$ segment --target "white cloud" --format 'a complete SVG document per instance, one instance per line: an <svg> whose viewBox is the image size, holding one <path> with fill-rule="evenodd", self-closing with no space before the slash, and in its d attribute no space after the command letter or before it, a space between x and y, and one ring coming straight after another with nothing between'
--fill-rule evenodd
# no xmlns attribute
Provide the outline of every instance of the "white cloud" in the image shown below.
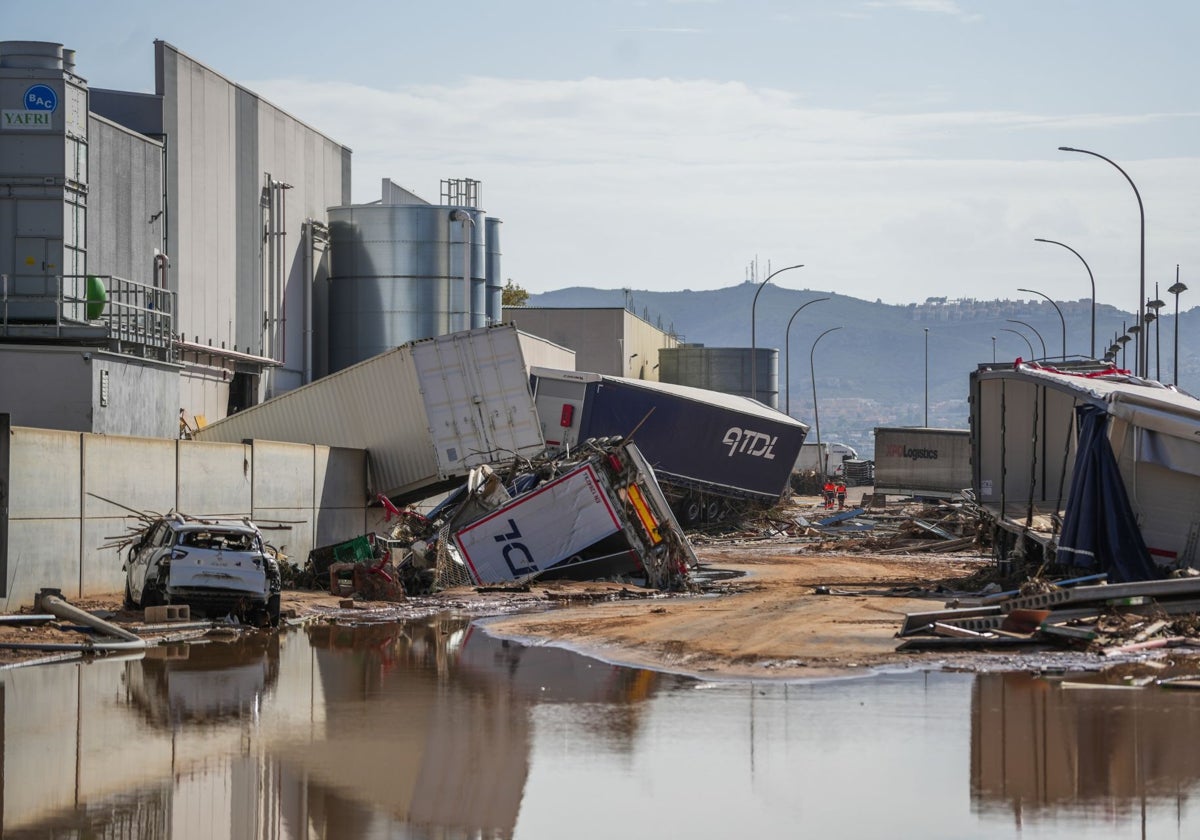
<svg viewBox="0 0 1200 840"><path fill-rule="evenodd" d="M439 178L473 177L483 181L485 209L503 220L504 272L535 292L570 285L656 289L717 287L742 280L744 264L756 254L779 263L804 262L808 267L788 283L902 303L932 295L995 297L1029 284L1060 297L1079 298L1078 279L1031 241L1035 236L1065 240L1089 255L1101 299L1129 308L1123 277L1136 270L1136 208L1125 184L1094 166L1053 150L1063 142L1087 143L1113 129L1145 129L1188 114L1037 115L1003 110L898 114L810 108L799 94L738 83L665 79L534 81L474 78L452 85L379 89L330 83L252 82L250 87L353 149L354 201L376 200L380 178L387 176L436 201ZM1189 227L1200 214L1200 160L1126 162L1147 201L1150 268L1200 262ZM1034 135L1041 160L1011 159L1014 133ZM960 159L968 146L977 160Z"/></svg>
<svg viewBox="0 0 1200 840"><path fill-rule="evenodd" d="M869 8L893 8L924 13L933 13L966 18L976 18L964 11L956 0L871 0L863 5Z"/></svg>

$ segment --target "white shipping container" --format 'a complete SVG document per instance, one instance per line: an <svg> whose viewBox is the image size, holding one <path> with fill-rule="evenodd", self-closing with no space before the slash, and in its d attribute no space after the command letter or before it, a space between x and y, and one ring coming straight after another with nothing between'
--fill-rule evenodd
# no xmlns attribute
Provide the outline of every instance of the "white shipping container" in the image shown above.
<svg viewBox="0 0 1200 840"><path fill-rule="evenodd" d="M195 434L197 439L232 442L254 439L327 445L368 450L371 484L368 494L382 493L404 501L428 496L450 480L465 476L473 466L510 460L516 453L529 458L545 448L516 329L511 325L497 325L408 343L205 427Z"/></svg>

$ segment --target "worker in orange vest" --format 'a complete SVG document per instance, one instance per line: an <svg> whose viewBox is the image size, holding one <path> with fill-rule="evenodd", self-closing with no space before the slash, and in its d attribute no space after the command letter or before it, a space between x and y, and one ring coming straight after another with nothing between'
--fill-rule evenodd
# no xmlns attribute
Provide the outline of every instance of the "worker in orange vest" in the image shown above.
<svg viewBox="0 0 1200 840"><path fill-rule="evenodd" d="M839 481L836 486L836 493L839 510L844 510L847 490L843 481Z"/></svg>
<svg viewBox="0 0 1200 840"><path fill-rule="evenodd" d="M827 479L823 487L824 499L824 505L826 509L833 509L834 499L836 489L834 484L831 479Z"/></svg>

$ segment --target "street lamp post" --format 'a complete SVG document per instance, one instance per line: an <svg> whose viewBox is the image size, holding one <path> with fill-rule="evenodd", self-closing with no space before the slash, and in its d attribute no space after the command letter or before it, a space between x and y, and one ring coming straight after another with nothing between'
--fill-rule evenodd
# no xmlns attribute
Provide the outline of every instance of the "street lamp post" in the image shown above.
<svg viewBox="0 0 1200 840"><path fill-rule="evenodd" d="M1015 319L1006 319L1008 322L1020 324L1031 330L1038 339L1042 348L1042 358L1044 359L1048 357L1044 340L1038 331L1031 325L1026 322ZM1033 349L1031 344L1030 346L1031 356L1033 353Z"/></svg>
<svg viewBox="0 0 1200 840"><path fill-rule="evenodd" d="M756 341L755 312L757 299L763 288L773 277L785 271L803 267L803 265L792 265L777 270L769 274L762 282L757 289L752 302L751 330L752 334L751 373L751 398L756 399L757 387L756 362Z"/></svg>
<svg viewBox="0 0 1200 840"><path fill-rule="evenodd" d="M1143 329L1141 324L1133 324L1128 327L1126 332L1132 336L1135 344L1135 358L1134 371L1135 375L1142 376L1138 373L1142 368L1142 359L1140 354L1142 350L1142 339Z"/></svg>
<svg viewBox="0 0 1200 840"><path fill-rule="evenodd" d="M1014 333L1023 339L1029 348L1029 354L1031 358L1035 355L1033 347L1027 336L1017 330L1009 328L1000 328L1000 330Z"/></svg>
<svg viewBox="0 0 1200 840"><path fill-rule="evenodd" d="M823 337L831 332L841 329L843 327L837 326L826 330L815 339L810 350L810 375L812 383L814 418L814 423L816 431L818 448L819 454L822 450L821 445L821 439L815 377L815 366L814 359L815 349L818 343ZM821 469L822 478L826 475L827 465L822 458Z"/></svg>
<svg viewBox="0 0 1200 840"><path fill-rule="evenodd" d="M794 311L788 322L785 332L785 389L786 397L785 406L786 412L790 417L790 328L796 316L807 306L813 303L830 300L831 299L827 297L812 300L803 304Z"/></svg>
<svg viewBox="0 0 1200 840"><path fill-rule="evenodd" d="M924 394L924 427L928 429L929 383L929 351L928 353L929 328L924 328L924 377L925 381Z"/></svg>
<svg viewBox="0 0 1200 840"><path fill-rule="evenodd" d="M1142 322L1144 313L1145 291L1145 219L1144 208L1141 197L1136 185L1124 169L1107 157L1093 151L1064 146L1058 147L1060 151L1082 153L1102 159L1118 170L1125 178L1133 190L1138 204L1140 220L1140 247L1138 324ZM1143 369L1146 365L1145 356L1141 351L1144 340L1139 336L1138 345L1139 352L1135 356L1135 360ZM1146 371L1139 369L1138 375L1146 377Z"/></svg>
<svg viewBox="0 0 1200 840"><path fill-rule="evenodd" d="M1179 280L1179 267L1177 264L1176 271L1176 282L1167 291L1175 296L1174 350L1173 379L1173 384L1178 388L1178 371L1179 363L1178 359L1179 341L1179 296L1182 292L1186 291L1188 287Z"/></svg>
<svg viewBox="0 0 1200 840"><path fill-rule="evenodd" d="M993 355L993 364L995 364L997 360L996 355L996 336L991 336L992 347Z"/></svg>
<svg viewBox="0 0 1200 840"><path fill-rule="evenodd" d="M1083 264L1088 273L1091 286L1091 330L1090 357L1095 359L1095 332L1096 300L1095 281L1090 267L1084 258L1074 249L1062 242L1040 238L1035 238L1034 241L1058 245L1072 252Z"/></svg>
<svg viewBox="0 0 1200 840"><path fill-rule="evenodd" d="M1039 295L1049 301L1059 315L1062 328L1062 358L1065 362L1066 356L1066 332L1065 319L1061 310L1055 301L1047 295L1035 290L1021 288L1017 290Z"/></svg>
<svg viewBox="0 0 1200 840"><path fill-rule="evenodd" d="M1155 286L1155 299L1147 302L1147 309L1152 310L1153 314L1149 310L1146 315L1147 324L1152 321L1154 325L1155 341L1155 361L1156 371L1155 380L1161 382L1161 329L1160 310L1167 304L1159 298L1159 287L1156 281Z"/></svg>

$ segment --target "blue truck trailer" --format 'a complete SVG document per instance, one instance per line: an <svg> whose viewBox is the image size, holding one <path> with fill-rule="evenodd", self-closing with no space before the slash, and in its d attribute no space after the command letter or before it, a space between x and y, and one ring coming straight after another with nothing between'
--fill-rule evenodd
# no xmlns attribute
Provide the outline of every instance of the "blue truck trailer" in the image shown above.
<svg viewBox="0 0 1200 840"><path fill-rule="evenodd" d="M790 490L790 476L809 428L804 424L755 400L692 387L590 373L535 367L531 369L531 386L546 445L571 450L579 447L589 440L615 436L632 438L652 467L684 527L716 522L751 507L774 507Z"/></svg>

